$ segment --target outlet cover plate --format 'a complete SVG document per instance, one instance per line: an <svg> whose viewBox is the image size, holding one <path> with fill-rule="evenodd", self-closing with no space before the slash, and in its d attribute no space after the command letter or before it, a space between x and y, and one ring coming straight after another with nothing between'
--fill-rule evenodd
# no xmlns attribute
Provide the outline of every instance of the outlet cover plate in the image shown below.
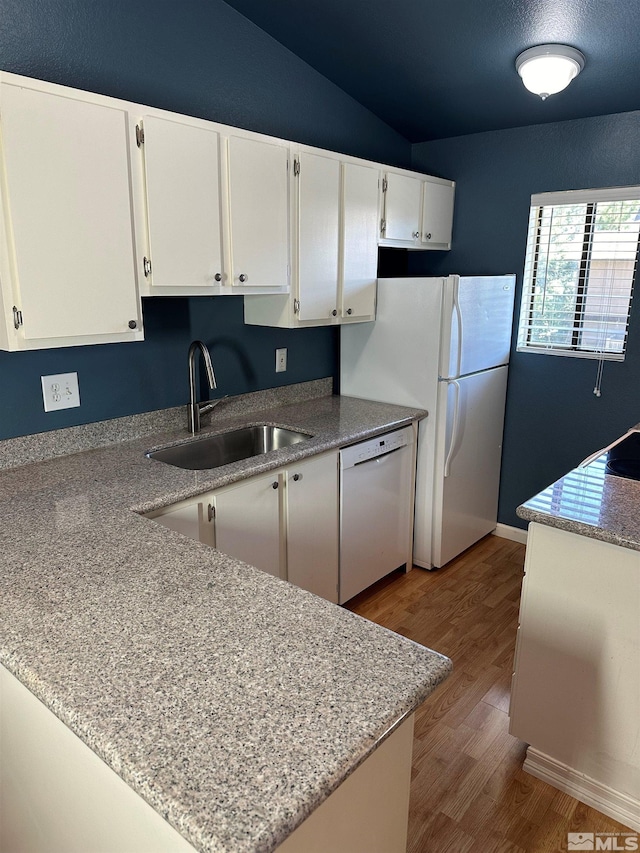
<svg viewBox="0 0 640 853"><path fill-rule="evenodd" d="M41 376L42 389L44 405L44 410L48 412L52 411L80 406L80 402L78 380L77 372L69 373Z"/></svg>
<svg viewBox="0 0 640 853"><path fill-rule="evenodd" d="M287 348L280 348L275 350L276 356L276 372L285 372L287 369Z"/></svg>

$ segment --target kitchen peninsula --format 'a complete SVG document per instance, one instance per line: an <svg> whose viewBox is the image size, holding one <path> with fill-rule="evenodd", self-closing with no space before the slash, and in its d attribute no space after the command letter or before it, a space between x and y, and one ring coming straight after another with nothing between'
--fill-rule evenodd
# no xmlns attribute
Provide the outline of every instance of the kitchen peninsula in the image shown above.
<svg viewBox="0 0 640 853"><path fill-rule="evenodd" d="M60 721L138 796L177 831L171 849L240 853L286 849L305 819L320 809L405 729L414 710L450 672L450 660L319 598L155 523L141 514L236 480L406 424L425 414L417 410L331 396L323 382L256 394L215 411L215 430L259 421L282 424L312 433L310 441L212 471L185 471L144 458L147 448L179 439L184 409L62 431L56 436L10 440L0 447L1 548L3 556L0 641L4 701L29 690L57 725ZM3 742L9 755L2 781L4 803L34 809L28 790L20 800L10 785L11 767L20 768L19 739L8 729L16 714L3 712ZM79 824L95 790L87 777L86 800L73 803ZM47 459L47 442L69 454ZM49 757L47 740L34 748L39 760ZM44 793L64 797L64 780Z"/></svg>
<svg viewBox="0 0 640 853"><path fill-rule="evenodd" d="M530 744L523 769L634 829L640 831L640 515L640 482L609 473L610 453L603 451L584 467L577 468L520 507L517 514L530 521L510 709L510 732Z"/></svg>

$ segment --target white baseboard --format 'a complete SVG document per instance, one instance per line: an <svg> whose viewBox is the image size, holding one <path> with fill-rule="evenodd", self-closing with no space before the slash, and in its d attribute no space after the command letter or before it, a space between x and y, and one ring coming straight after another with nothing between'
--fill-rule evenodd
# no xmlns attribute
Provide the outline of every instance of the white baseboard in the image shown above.
<svg viewBox="0 0 640 853"><path fill-rule="evenodd" d="M523 766L525 771L591 807L616 820L633 830L640 832L640 801L613 789L587 776L529 746Z"/></svg>
<svg viewBox="0 0 640 853"><path fill-rule="evenodd" d="M498 523L493 533L493 535L521 543L526 545L527 541L527 530L499 523Z"/></svg>

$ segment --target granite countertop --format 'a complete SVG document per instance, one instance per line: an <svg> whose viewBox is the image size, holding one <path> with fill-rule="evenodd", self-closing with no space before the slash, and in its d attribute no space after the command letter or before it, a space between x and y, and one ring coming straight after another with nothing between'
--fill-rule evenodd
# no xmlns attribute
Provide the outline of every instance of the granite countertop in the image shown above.
<svg viewBox="0 0 640 853"><path fill-rule="evenodd" d="M606 473L607 452L603 452L584 467L576 468L519 507L516 512L521 518L635 550L640 550L640 482ZM640 431L640 424L632 429Z"/></svg>
<svg viewBox="0 0 640 853"><path fill-rule="evenodd" d="M217 431L246 423L277 423L314 434L308 442L211 472L184 471L144 457L146 449L183 438L176 430L0 471L0 551L4 554L0 602L0 661L198 850L234 853L272 851L446 678L452 663L446 658L317 597L183 536L138 514L312 454L366 438L426 414L418 410L330 396L223 418L222 406L213 413Z"/></svg>

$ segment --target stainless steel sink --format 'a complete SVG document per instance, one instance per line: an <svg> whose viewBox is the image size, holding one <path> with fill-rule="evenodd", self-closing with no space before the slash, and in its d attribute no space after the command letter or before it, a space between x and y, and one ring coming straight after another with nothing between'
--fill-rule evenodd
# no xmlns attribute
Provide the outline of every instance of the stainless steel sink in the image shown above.
<svg viewBox="0 0 640 853"><path fill-rule="evenodd" d="M210 469L293 445L311 438L311 435L281 427L268 425L257 425L195 439L182 444L147 452L145 456L180 468L193 470Z"/></svg>

